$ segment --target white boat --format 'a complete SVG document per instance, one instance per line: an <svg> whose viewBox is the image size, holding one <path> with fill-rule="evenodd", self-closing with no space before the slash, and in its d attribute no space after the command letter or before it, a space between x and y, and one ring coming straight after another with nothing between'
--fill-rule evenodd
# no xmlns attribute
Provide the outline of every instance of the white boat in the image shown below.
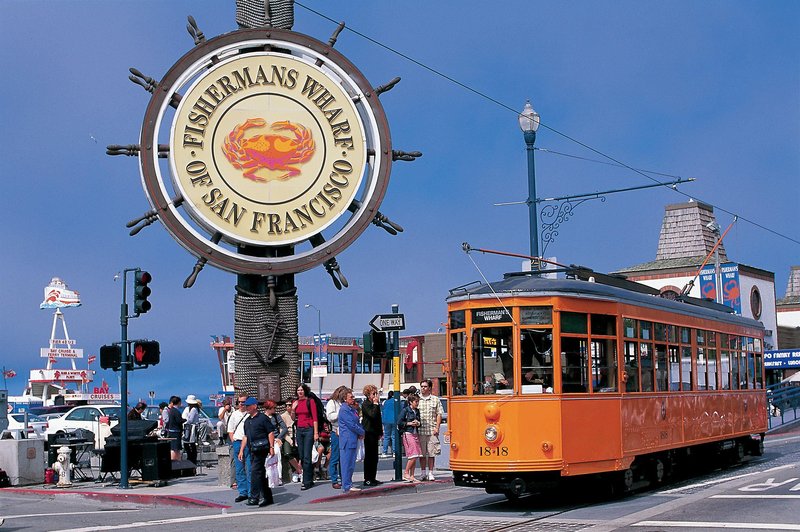
<svg viewBox="0 0 800 532"><path fill-rule="evenodd" d="M40 349L40 357L47 360L45 367L30 370L27 384L21 396L8 396L9 405L16 411L25 411L37 406L46 406L116 401L120 399L120 394L111 392L105 380L101 386L89 387L94 379L95 371L89 368L96 357L89 357L84 367L83 362L84 356L83 349L75 348L76 340L70 338L62 308L80 306L80 299L78 291L69 290L65 282L54 276L44 291L45 298L39 307L43 309L55 309L49 343L48 347ZM58 321L62 323L63 337L57 337Z"/></svg>
<svg viewBox="0 0 800 532"><path fill-rule="evenodd" d="M69 289L64 281L57 277L53 277L47 287L44 288L44 300L40 305L41 309L61 308L70 307L76 307L81 305L79 293Z"/></svg>

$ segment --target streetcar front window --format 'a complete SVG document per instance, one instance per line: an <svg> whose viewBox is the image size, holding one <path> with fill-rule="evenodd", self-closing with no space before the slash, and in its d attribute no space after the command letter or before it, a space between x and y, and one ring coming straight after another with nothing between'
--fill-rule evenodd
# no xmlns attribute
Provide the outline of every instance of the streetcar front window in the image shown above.
<svg viewBox="0 0 800 532"><path fill-rule="evenodd" d="M466 344L464 331L450 334L451 363L450 368L451 374L449 380L452 385L451 394L455 396L467 395L466 364Z"/></svg>
<svg viewBox="0 0 800 532"><path fill-rule="evenodd" d="M521 390L523 394L538 393L553 393L553 387L552 331L548 329L522 329L521 334L521 358L522 386Z"/></svg>
<svg viewBox="0 0 800 532"><path fill-rule="evenodd" d="M472 339L473 358L472 362L473 372L472 386L474 395L497 394L509 394L513 393L514 369L512 346L513 331L512 327L492 327L477 329L474 333Z"/></svg>

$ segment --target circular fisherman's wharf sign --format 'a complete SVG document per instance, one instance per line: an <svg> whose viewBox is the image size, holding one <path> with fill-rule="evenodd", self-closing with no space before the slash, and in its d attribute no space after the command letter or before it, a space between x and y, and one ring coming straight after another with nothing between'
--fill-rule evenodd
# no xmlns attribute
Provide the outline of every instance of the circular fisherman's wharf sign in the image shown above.
<svg viewBox="0 0 800 532"><path fill-rule="evenodd" d="M140 161L143 185L154 215L182 246L204 262L240 274L276 275L304 271L332 259L354 241L376 217L387 188L392 159L391 141L386 118L375 91L358 69L329 45L299 33L269 28L238 30L201 43L181 58L154 87L142 128Z"/></svg>
<svg viewBox="0 0 800 532"><path fill-rule="evenodd" d="M284 245L303 241L325 229L348 209L360 187L366 160L366 136L358 110L340 83L310 61L277 53L261 53L237 56L217 64L197 79L182 98L173 123L170 145L173 178L195 220L210 229L219 231L231 240L256 245Z"/></svg>

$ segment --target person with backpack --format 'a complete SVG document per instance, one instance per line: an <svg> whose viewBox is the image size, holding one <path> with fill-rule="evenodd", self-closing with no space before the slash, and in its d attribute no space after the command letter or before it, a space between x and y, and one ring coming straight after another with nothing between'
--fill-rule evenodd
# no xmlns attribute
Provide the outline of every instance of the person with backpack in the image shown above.
<svg viewBox="0 0 800 532"><path fill-rule="evenodd" d="M296 441L303 469L303 476L301 490L309 489L314 486L313 473L312 450L314 443L319 437L319 417L316 401L312 400L310 388L303 382L297 389L297 400L293 403L294 418L296 429Z"/></svg>

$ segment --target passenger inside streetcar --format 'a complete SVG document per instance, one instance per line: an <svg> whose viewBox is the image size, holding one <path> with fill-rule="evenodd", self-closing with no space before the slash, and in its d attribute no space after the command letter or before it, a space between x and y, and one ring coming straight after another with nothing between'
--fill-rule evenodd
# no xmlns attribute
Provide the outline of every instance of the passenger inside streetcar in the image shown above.
<svg viewBox="0 0 800 532"><path fill-rule="evenodd" d="M521 332L522 394L541 393L553 393L553 372L552 339L551 329L523 329Z"/></svg>

